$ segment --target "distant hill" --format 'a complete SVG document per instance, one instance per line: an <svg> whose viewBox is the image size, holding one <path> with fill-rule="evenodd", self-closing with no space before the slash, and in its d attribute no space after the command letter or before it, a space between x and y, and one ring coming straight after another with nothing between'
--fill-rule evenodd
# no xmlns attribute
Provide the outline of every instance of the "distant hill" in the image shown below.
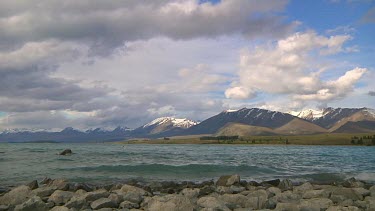
<svg viewBox="0 0 375 211"><path fill-rule="evenodd" d="M355 122L347 122L343 125L337 129L332 132L335 133L375 133L375 121L359 121Z"/></svg>

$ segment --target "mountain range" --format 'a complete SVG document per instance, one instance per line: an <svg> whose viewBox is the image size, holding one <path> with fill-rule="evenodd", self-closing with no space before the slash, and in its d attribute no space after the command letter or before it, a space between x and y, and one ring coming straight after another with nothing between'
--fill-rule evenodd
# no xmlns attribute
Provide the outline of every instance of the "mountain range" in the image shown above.
<svg viewBox="0 0 375 211"><path fill-rule="evenodd" d="M132 130L126 127L118 127L113 130L107 130L99 128L84 131L80 131L70 127L58 132L53 132L40 130L34 131L21 130L5 131L0 134L0 142L27 142L44 141L67 142L91 142L114 141L135 138L155 138L175 136L198 135L204 134L219 135L237 135L241 136L264 135L298 135L324 133L362 133L375 132L375 110L367 108L328 108L320 110L314 110L310 109L296 112L290 112L286 113L257 108L244 108L237 110L226 110L199 123L185 118L165 117L158 118L142 126Z"/></svg>

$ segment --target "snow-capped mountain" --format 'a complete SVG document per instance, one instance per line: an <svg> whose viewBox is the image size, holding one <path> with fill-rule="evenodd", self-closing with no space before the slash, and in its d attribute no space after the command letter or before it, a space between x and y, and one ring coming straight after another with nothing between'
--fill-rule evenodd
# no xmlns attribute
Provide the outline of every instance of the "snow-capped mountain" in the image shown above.
<svg viewBox="0 0 375 211"><path fill-rule="evenodd" d="M185 118L164 117L160 117L144 125L143 128L149 127L152 126L167 124L171 124L174 127L184 128L188 128L197 124L199 123Z"/></svg>
<svg viewBox="0 0 375 211"><path fill-rule="evenodd" d="M306 110L299 111L295 111L287 112L290 114L297 117L308 120L312 120L317 119L323 116L324 114L324 109L320 110L308 109Z"/></svg>

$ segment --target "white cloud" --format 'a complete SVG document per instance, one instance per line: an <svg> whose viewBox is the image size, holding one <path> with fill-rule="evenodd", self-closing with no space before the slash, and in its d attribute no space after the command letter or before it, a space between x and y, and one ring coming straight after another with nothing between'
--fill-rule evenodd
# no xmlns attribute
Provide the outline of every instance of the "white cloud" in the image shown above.
<svg viewBox="0 0 375 211"><path fill-rule="evenodd" d="M240 61L239 80L234 82L232 88L227 89L225 93L227 98L242 99L250 99L256 96L252 93L256 93L283 94L289 96L291 100L325 102L344 97L353 90L353 86L363 75L367 70L364 68L356 68L347 72L342 76L335 80L325 80L321 78L321 73L328 70L322 68L320 62L324 61L324 55L330 54L334 54L345 51L344 43L352 38L346 35L340 35L327 37L319 35L312 31L303 33L296 33L282 40L267 46L258 46L251 51L247 50L242 51ZM317 57L321 61L316 61Z"/></svg>

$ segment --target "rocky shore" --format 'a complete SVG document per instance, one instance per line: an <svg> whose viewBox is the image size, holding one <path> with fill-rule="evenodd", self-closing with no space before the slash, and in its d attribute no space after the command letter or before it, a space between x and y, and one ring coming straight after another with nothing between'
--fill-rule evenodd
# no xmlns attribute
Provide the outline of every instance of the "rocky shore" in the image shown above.
<svg viewBox="0 0 375 211"><path fill-rule="evenodd" d="M199 210L206 211L244 211L253 210L308 211L347 211L366 210L371 211L375 210L375 186L358 181L353 178L341 183L325 184L313 184L309 183L295 184L288 180L273 180L260 183L240 180L240 175L221 176L216 182L208 181L200 183L186 182L177 183L173 182L154 182L147 184L141 184L135 181L124 184L103 185L95 186L82 183L73 183L63 179L46 179L40 182L34 181L26 185L22 185L3 192L0 196L0 211L8 210L27 211L49 210L58 211L93 210L129 210L172 211L176 210L187 211Z"/></svg>

